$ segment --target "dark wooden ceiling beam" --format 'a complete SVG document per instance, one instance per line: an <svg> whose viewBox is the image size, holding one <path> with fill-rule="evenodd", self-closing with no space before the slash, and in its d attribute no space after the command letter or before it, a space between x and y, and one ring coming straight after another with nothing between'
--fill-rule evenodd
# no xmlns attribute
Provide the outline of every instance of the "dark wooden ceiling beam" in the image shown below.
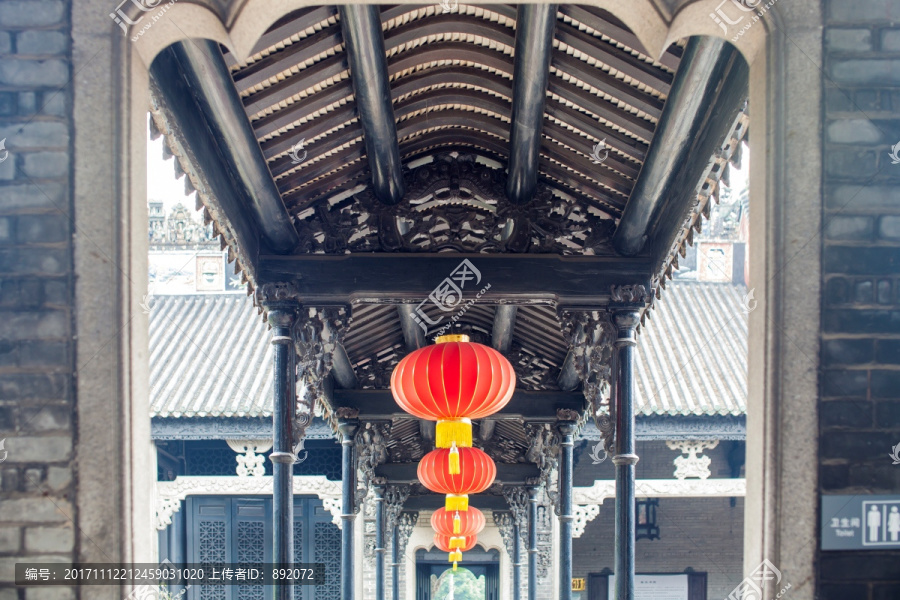
<svg viewBox="0 0 900 600"><path fill-rule="evenodd" d="M511 80L514 70L514 66L512 58L496 49L478 46L464 41L445 41L431 43L391 57L388 63L388 69L389 75L393 76L398 73L437 61L458 61L486 67L508 74Z"/></svg>
<svg viewBox="0 0 900 600"><path fill-rule="evenodd" d="M359 115L365 139L366 152L372 178L373 191L378 199L385 204L397 204L403 199L404 187L398 141L389 85L382 27L378 7L373 5L340 5L339 12L344 41Z"/></svg>
<svg viewBox="0 0 900 600"><path fill-rule="evenodd" d="M341 344L337 344L332 355L332 372L336 384L342 388L347 389L352 389L356 388L358 384L358 380L347 353L345 349Z"/></svg>
<svg viewBox="0 0 900 600"><path fill-rule="evenodd" d="M517 205L524 205L531 201L537 188L539 160L546 94L557 14L557 4L521 4L517 10L515 46L515 66L513 82L513 102L509 137L510 141L510 155L506 193L509 201Z"/></svg>
<svg viewBox="0 0 900 600"><path fill-rule="evenodd" d="M654 272L659 272L663 263L677 250L675 245L704 185L710 176L715 163L725 156L730 156L734 150L733 144L740 143L731 135L740 124L739 120L748 99L749 89L749 67L741 55L732 48L728 48L732 51L733 64L721 83L717 96L711 106L708 120L695 138L688 154L692 159L681 169L666 203L652 229L651 255L653 256Z"/></svg>
<svg viewBox="0 0 900 600"><path fill-rule="evenodd" d="M557 26L556 35L557 40L615 70L639 83L659 91L664 94L668 93L672 80L672 74L649 63L614 45L595 37L590 34L564 22L560 22Z"/></svg>
<svg viewBox="0 0 900 600"><path fill-rule="evenodd" d="M583 394L576 392L535 391L531 392L516 390L510 403L500 411L491 416L492 420L518 420L551 422L556 420L556 409L584 410L585 402ZM360 409L359 418L368 421L389 420L395 417L412 418L408 414L402 411L394 399L390 390L344 390L334 389L333 394L334 406L346 406Z"/></svg>
<svg viewBox="0 0 900 600"><path fill-rule="evenodd" d="M564 361L559 373L557 383L561 390L568 391L577 390L581 382L575 366L575 355L573 351L569 350Z"/></svg>
<svg viewBox="0 0 900 600"><path fill-rule="evenodd" d="M650 290L649 259L588 256L562 256L549 254L511 255L481 254L382 254L360 253L340 256L323 255L260 256L259 282L295 282L304 302L312 305L364 301L381 302L423 300L468 257L482 275L479 289L491 284L479 300L487 304L509 301L528 304L555 302L565 306L596 308L605 306L610 301L610 286L643 285ZM464 288L464 300L474 296L477 290Z"/></svg>
<svg viewBox="0 0 900 600"><path fill-rule="evenodd" d="M427 38L457 34L477 36L512 48L514 44L514 30L498 22L487 20L478 16L459 13L440 13L427 19L410 21L387 32L385 36L385 48L389 51L393 50L399 46L406 45L406 52L415 52Z"/></svg>
<svg viewBox="0 0 900 600"><path fill-rule="evenodd" d="M550 79L548 90L585 111L590 115L621 127L645 142L641 141L635 141L643 146L644 151L652 138L654 131L654 123L642 117L620 109L616 104L607 99L596 96L591 91L580 88L564 80L560 77L554 77Z"/></svg>
<svg viewBox="0 0 900 600"><path fill-rule="evenodd" d="M494 317L492 331L492 344L493 348L504 354L508 353L512 342L514 333L518 306L511 304L501 304L496 307Z"/></svg>
<svg viewBox="0 0 900 600"><path fill-rule="evenodd" d="M586 83L633 108L644 112L655 119L661 115L665 101L626 82L603 70L592 66L573 56L561 52L557 52L552 55L551 66L559 71ZM628 112L620 108L619 112Z"/></svg>
<svg viewBox="0 0 900 600"><path fill-rule="evenodd" d="M274 107L298 94L308 90L312 92L308 98L331 88L326 84L334 78L338 78L348 69L342 55L335 55L324 59L304 69L301 76L290 77L257 91L255 91L244 97L244 103L248 108L248 113L254 113L261 107ZM352 83L348 81L335 81L334 87L345 86L352 91ZM312 89L320 85L326 86L317 91Z"/></svg>
<svg viewBox="0 0 900 600"><path fill-rule="evenodd" d="M293 66L300 65L328 52L335 47L341 45L341 30L339 25L326 27L303 39L293 43L276 52L269 55L248 65L236 73L234 79L236 84L242 91L264 82L288 70Z"/></svg>
<svg viewBox="0 0 900 600"><path fill-rule="evenodd" d="M201 113L215 142L216 154L207 158L211 160L220 159L233 175L234 180L266 242L276 253L287 253L297 245L299 239L275 185L234 85L217 43L198 39L174 44L162 52L151 68L159 89L171 105L184 105L179 96L188 95L193 97L200 112L179 117L183 123L191 119L196 120Z"/></svg>
<svg viewBox="0 0 900 600"><path fill-rule="evenodd" d="M617 42L648 57L652 58L644 47L642 42L628 29L624 26L613 22L610 15L601 9L585 5L569 4L560 5L559 12L595 30ZM665 52L658 62L673 71L677 69L682 52L681 48L673 44Z"/></svg>
<svg viewBox="0 0 900 600"><path fill-rule="evenodd" d="M398 304L397 310L400 321L407 352L411 352L423 347L426 345L426 333L416 322L413 317L415 309L415 304Z"/></svg>
<svg viewBox="0 0 900 600"><path fill-rule="evenodd" d="M696 159L705 161L709 158L692 156L691 148L704 122L722 108L714 105L721 84L733 67L736 51L722 39L707 37L693 37L689 42L658 125L641 174L635 185L613 238L614 247L623 255L634 256L642 251L665 202L675 193L673 184L689 163Z"/></svg>

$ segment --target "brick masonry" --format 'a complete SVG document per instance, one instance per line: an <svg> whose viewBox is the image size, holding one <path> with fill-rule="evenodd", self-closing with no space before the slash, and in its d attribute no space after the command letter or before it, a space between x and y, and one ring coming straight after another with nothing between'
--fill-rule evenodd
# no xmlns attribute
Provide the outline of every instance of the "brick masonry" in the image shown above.
<svg viewBox="0 0 900 600"><path fill-rule="evenodd" d="M641 573L683 573L687 569L708 574L707 593L710 600L725 598L742 579L744 500L738 497L733 508L728 498L665 498L659 500L658 518L661 534L659 540L638 540L636 550L636 572ZM573 542L573 577L586 577L591 573L601 573L614 571L614 499L609 499L600 508L600 513L587 525L583 534ZM673 462L680 452L669 449L663 441L647 441L636 444L636 451L641 458L636 467L636 478L641 479L672 479L675 467ZM614 468L610 460L593 466L589 457L590 447L576 446L577 462L574 475L576 486L589 486L596 479L615 479ZM730 478L732 474L728 458L736 442L720 441L716 448L704 451L702 455L710 457L711 478Z"/></svg>
<svg viewBox="0 0 900 600"><path fill-rule="evenodd" d="M900 469L888 457L892 446L900 443L900 216L900 164L892 164L890 149L900 142L900 5L894 0L832 0L826 3L825 41L824 208L825 232L822 241L823 276L820 411L820 493L825 494L900 494ZM900 552L820 552L818 564L818 597L822 600L883 600L900 598Z"/></svg>
<svg viewBox="0 0 900 600"><path fill-rule="evenodd" d="M69 5L57 0L10 1L0 3L0 140L5 140L6 152L0 151L0 377L0 439L6 439L4 460L0 466L0 595L3 600L42 598L75 598L71 588L22 590L11 587L12 562L42 557L48 560L72 559L75 553L73 480L74 398L72 374L74 370L72 246L73 232L70 189L71 148L70 92L67 87L71 68Z"/></svg>
<svg viewBox="0 0 900 600"><path fill-rule="evenodd" d="M657 516L660 529L660 540L637 540L635 556L637 573L684 573L687 569L707 573L707 599L712 600L725 599L743 578L743 524L744 502L741 497L732 508L728 498L660 498ZM609 573L614 571L614 501L610 499L601 506L599 515L587 525L582 536L573 541L573 577L586 577L591 573Z"/></svg>

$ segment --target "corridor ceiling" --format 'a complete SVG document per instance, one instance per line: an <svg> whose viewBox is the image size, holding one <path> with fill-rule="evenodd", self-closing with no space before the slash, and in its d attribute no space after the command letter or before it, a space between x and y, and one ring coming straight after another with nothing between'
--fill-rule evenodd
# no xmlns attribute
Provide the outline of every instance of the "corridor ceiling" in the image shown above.
<svg viewBox="0 0 900 600"><path fill-rule="evenodd" d="M456 320L453 330L500 349L518 366L520 388L504 422L486 436L495 458L511 465L533 461L535 433L530 424L553 421L558 407L584 407L561 319L564 310L603 310L613 299L615 286L642 286L648 294L632 298L650 304L699 226L730 160L738 160L747 128L747 66L735 49L718 39L694 38L672 45L660 58L650 57L627 27L603 9L576 5L459 5L322 6L302 9L279 20L264 34L247 60L239 61L212 41L188 40L173 45L156 57L151 70L153 134L162 134L213 227L253 289L268 282L291 282L300 288L305 306L343 305L351 308L352 323L334 365L335 406L357 405L370 420L393 420L392 462L413 462L429 445L415 421L400 418L387 395L387 375L402 355L426 342L412 312L465 258L479 270L479 289L465 288L466 300L489 283L489 288ZM433 321L442 313L427 302L423 312Z"/></svg>

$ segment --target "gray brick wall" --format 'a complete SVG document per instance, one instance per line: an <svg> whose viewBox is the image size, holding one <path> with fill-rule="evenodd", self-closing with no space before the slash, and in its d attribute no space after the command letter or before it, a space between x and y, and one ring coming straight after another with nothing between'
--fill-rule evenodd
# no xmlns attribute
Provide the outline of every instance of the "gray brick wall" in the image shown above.
<svg viewBox="0 0 900 600"><path fill-rule="evenodd" d="M661 530L661 540L639 540L636 549L636 571L640 573L679 573L688 568L708 573L708 599L713 600L726 597L742 579L743 541L743 498L738 498L732 508L729 498L680 498L659 500L658 520ZM614 570L614 499L609 499L601 506L599 515L587 525L582 536L574 541L574 577L586 577L591 573L602 573L605 569ZM672 479L675 468L673 461L680 453L667 447L664 441L637 442L636 449L640 459L636 468L637 479ZM575 453L580 457L574 473L576 486L589 486L596 479L615 479L614 468L610 459L598 465L592 465L588 452L578 447ZM711 459L710 469L712 478L731 478L731 472L727 457L736 442L720 441L717 447L702 453Z"/></svg>
<svg viewBox="0 0 900 600"><path fill-rule="evenodd" d="M681 573L690 567L695 572L707 572L707 599L712 600L725 599L743 578L743 524L744 502L742 498L737 499L735 507L731 507L728 498L665 498L659 500L658 517L660 540L638 540L636 546L636 573ZM573 541L573 577L586 577L591 573L614 572L614 502L611 498L601 506L599 515L587 525L582 536Z"/></svg>
<svg viewBox="0 0 900 600"><path fill-rule="evenodd" d="M826 3L825 61L824 194L823 279L820 429L820 490L823 494L900 493L900 467L893 466L887 454L900 441L900 226L900 165L893 165L888 153L900 140L900 4L895 0L832 0ZM820 552L818 593L821 600L884 600L900 598L900 552Z"/></svg>
<svg viewBox="0 0 900 600"><path fill-rule="evenodd" d="M11 565L17 560L72 559L75 553L73 478L73 393L72 286L72 207L69 193L70 173L70 19L68 5L56 0L8 1L0 3L0 140L5 139L6 153L0 152L0 371L0 439L5 439L6 457L0 466L0 600L75 597L73 589L23 591L10 586Z"/></svg>

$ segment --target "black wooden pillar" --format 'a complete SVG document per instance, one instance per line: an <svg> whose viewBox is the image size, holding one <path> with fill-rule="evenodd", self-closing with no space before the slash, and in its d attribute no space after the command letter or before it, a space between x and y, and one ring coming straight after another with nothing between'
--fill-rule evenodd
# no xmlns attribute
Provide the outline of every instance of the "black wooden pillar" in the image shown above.
<svg viewBox="0 0 900 600"><path fill-rule="evenodd" d="M341 593L340 600L353 600L354 592L353 537L353 529L355 517L354 505L355 495L355 469L353 451L354 440L359 427L359 421L355 419L339 419L338 427L342 437L342 498L341 567Z"/></svg>
<svg viewBox="0 0 900 600"><path fill-rule="evenodd" d="M385 563L384 530L384 511L385 513L384 501L385 485L386 481L374 480L375 522L375 596L376 600L385 600L385 575L384 571Z"/></svg>
<svg viewBox="0 0 900 600"><path fill-rule="evenodd" d="M528 600L536 600L537 596L537 517L538 495L538 487L532 485L529 489L528 528Z"/></svg>
<svg viewBox="0 0 900 600"><path fill-rule="evenodd" d="M616 411L615 452L613 458L616 474L615 520L615 600L634 600L635 546L635 466L639 459L635 452L634 430L635 426L633 366L636 328L639 322L639 313L631 310L616 313L613 318L617 331L617 338L615 342L616 366L614 391Z"/></svg>
<svg viewBox="0 0 900 600"><path fill-rule="evenodd" d="M274 351L273 451L270 455L273 465L273 562L288 567L292 564L294 555L293 544L293 495L292 480L294 459L293 450L293 421L295 409L295 355L291 331L296 316L297 306L286 303L273 303L268 305L268 320L272 328ZM287 585L274 586L273 595L274 600L292 600L292 587Z"/></svg>
<svg viewBox="0 0 900 600"><path fill-rule="evenodd" d="M560 587L559 600L572 600L571 584L573 565L572 556L573 512L572 492L573 480L573 462L574 436L576 425L574 421L559 421L557 426L561 436L559 470L559 482L560 560Z"/></svg>
<svg viewBox="0 0 900 600"><path fill-rule="evenodd" d="M392 600L400 600L399 551L399 529L395 521L392 531L391 552L391 566L392 588Z"/></svg>
<svg viewBox="0 0 900 600"><path fill-rule="evenodd" d="M513 564L513 592L512 596L513 600L521 600L521 551L520 528L517 520L514 514L512 531L513 539L513 554L512 558Z"/></svg>

